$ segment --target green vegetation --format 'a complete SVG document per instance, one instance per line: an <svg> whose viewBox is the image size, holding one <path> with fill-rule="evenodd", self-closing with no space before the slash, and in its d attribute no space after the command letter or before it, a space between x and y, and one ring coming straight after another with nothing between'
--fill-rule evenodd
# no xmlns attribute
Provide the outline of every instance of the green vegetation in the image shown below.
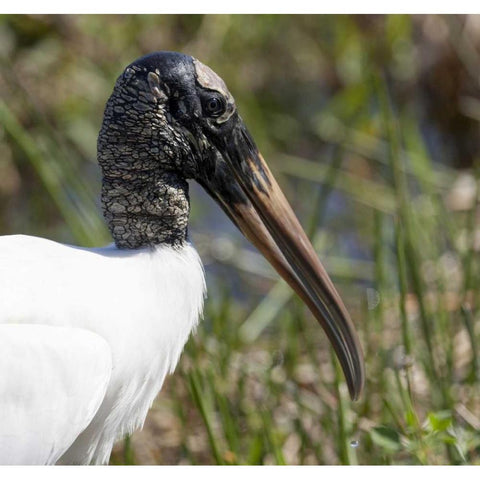
<svg viewBox="0 0 480 480"><path fill-rule="evenodd" d="M1 90L0 119L0 234L25 233L88 246L110 242L98 208L99 176L95 158L95 144L104 104L124 66L139 56L154 50L177 50L197 56L225 79L253 136L289 198L346 303L360 333L366 359L367 386L359 402L350 402L342 374L321 330L306 309L200 189L192 185L191 236L205 264L209 291L204 320L188 344L175 374L169 377L142 430L117 446L111 463L264 464L480 464L480 192L479 103L480 48L479 17L335 16L5 16L0 19Z"/></svg>

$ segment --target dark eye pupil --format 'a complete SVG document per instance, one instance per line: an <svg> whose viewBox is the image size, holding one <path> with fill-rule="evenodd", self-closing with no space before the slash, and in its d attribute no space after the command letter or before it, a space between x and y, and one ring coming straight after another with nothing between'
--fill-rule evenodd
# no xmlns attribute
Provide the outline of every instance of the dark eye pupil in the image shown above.
<svg viewBox="0 0 480 480"><path fill-rule="evenodd" d="M214 111L218 109L220 105L220 103L218 99L211 99L209 102L209 110Z"/></svg>
<svg viewBox="0 0 480 480"><path fill-rule="evenodd" d="M219 115L222 113L223 109L223 104L220 99L214 97L212 98L211 98L207 101L206 106L207 110L210 115Z"/></svg>

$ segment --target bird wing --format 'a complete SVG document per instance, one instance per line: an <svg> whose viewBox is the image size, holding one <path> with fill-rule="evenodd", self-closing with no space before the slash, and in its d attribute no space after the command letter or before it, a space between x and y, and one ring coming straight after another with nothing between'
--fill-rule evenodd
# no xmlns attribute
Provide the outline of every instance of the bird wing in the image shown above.
<svg viewBox="0 0 480 480"><path fill-rule="evenodd" d="M112 364L110 347L102 337L85 329L27 324L2 324L0 331L0 464L54 464L91 421L103 400L111 376Z"/></svg>

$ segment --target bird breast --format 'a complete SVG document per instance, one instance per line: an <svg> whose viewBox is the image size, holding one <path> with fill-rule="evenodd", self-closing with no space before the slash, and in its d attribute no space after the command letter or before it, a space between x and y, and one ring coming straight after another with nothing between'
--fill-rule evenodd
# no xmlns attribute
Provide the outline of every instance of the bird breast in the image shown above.
<svg viewBox="0 0 480 480"><path fill-rule="evenodd" d="M180 247L161 246L136 250L119 250L115 246L93 249L86 249L59 244L48 240L26 236L0 236L0 270L9 274L0 276L0 290L2 297L1 323L39 324L77 327L92 331L104 338L111 349L113 370L105 398L90 427L82 435L97 436L84 443L89 445L88 460L101 463L103 458L107 458L115 440L141 426L150 406L161 387L166 374L173 371L190 333L195 328L202 313L205 285L203 268L195 249L187 243ZM86 458L70 458L72 463L84 463Z"/></svg>

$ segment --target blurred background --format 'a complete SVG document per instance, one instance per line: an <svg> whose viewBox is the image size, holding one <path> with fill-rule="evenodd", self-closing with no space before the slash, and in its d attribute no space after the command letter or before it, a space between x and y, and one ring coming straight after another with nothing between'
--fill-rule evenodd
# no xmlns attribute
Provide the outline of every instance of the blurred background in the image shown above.
<svg viewBox="0 0 480 480"><path fill-rule="evenodd" d="M247 16L243 15L51 16L0 16L0 234L23 233L86 246L111 243L99 207L100 178L96 160L96 139L106 101L124 67L138 57L155 50L172 50L191 54L214 69L226 82L256 142L287 195L351 313L360 334L366 357L367 385L359 402L351 402L341 373L321 329L299 301L200 188L191 184L192 209L190 235L205 264L209 295L204 319L188 344L174 375L168 378L147 419L144 430L118 443L111 462L124 464L480 464L480 260L479 164L480 156L480 16Z"/></svg>

